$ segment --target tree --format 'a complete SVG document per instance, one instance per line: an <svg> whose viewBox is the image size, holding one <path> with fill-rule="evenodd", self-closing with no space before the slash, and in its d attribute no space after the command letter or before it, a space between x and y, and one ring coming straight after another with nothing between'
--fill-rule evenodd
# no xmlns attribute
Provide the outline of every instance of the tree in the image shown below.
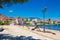
<svg viewBox="0 0 60 40"><path fill-rule="evenodd" d="M47 8L45 7L42 8L43 18L43 32L45 32L45 13Z"/></svg>
<svg viewBox="0 0 60 40"><path fill-rule="evenodd" d="M31 21L27 18L23 20L23 22L27 27L28 28L29 28L30 22Z"/></svg>
<svg viewBox="0 0 60 40"><path fill-rule="evenodd" d="M3 23L4 22L0 21L0 25L3 25Z"/></svg>
<svg viewBox="0 0 60 40"><path fill-rule="evenodd" d="M60 24L60 21L58 21L58 24Z"/></svg>
<svg viewBox="0 0 60 40"><path fill-rule="evenodd" d="M51 24L51 19L48 19L48 23Z"/></svg>
<svg viewBox="0 0 60 40"><path fill-rule="evenodd" d="M3 8L3 5L6 5L7 7L13 4L22 3L27 2L27 0L0 0L0 8Z"/></svg>
<svg viewBox="0 0 60 40"><path fill-rule="evenodd" d="M4 22L5 25L9 25L10 24L8 19L7 18Z"/></svg>

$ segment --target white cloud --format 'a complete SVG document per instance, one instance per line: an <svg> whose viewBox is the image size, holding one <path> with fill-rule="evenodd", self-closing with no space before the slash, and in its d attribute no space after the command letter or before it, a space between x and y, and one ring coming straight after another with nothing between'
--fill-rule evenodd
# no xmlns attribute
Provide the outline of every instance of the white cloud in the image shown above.
<svg viewBox="0 0 60 40"><path fill-rule="evenodd" d="M12 11L14 10L9 10L10 13L14 12Z"/></svg>

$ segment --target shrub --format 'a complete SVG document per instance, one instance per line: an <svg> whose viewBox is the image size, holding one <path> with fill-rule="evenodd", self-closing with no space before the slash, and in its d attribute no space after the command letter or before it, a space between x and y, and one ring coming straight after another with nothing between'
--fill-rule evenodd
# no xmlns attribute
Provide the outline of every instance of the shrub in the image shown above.
<svg viewBox="0 0 60 40"><path fill-rule="evenodd" d="M0 25L3 25L3 23L4 22L0 21Z"/></svg>
<svg viewBox="0 0 60 40"><path fill-rule="evenodd" d="M9 20L7 18L4 22L5 25L9 25Z"/></svg>

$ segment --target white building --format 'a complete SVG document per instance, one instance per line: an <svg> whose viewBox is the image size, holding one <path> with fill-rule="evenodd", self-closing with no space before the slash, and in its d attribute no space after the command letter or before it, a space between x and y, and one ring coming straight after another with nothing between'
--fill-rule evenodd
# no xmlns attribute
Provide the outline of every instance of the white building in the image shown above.
<svg viewBox="0 0 60 40"><path fill-rule="evenodd" d="M36 17L35 19L32 19L32 21L38 22L39 21Z"/></svg>

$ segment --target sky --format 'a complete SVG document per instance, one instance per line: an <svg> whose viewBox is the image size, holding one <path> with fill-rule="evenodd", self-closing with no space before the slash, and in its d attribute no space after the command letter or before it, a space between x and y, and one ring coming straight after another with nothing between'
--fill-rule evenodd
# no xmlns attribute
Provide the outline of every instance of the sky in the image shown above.
<svg viewBox="0 0 60 40"><path fill-rule="evenodd" d="M46 7L47 9L45 13L45 18L47 19L51 18L49 19L56 20L60 20L60 0L28 0L28 1L22 4L16 4L12 5L9 7L4 6L4 8L0 9L0 14L2 14L9 17L20 17L24 18L35 17L42 19L43 19L43 15L42 10L41 12L42 7Z"/></svg>

